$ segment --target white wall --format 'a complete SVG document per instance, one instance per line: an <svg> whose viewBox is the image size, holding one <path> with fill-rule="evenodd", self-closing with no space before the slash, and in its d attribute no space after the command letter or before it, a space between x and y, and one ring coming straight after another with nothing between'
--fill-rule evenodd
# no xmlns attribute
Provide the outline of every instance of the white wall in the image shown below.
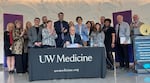
<svg viewBox="0 0 150 83"><path fill-rule="evenodd" d="M111 18L112 18L112 13L115 12L127 10L132 10L134 14L135 13L139 15L141 20L142 21L148 24L150 24L150 10L149 12L150 6L150 1L148 0L0 0L0 63L3 63L3 13L7 13L18 14L24 15L24 22L29 21L33 22L33 19L36 17L41 17L44 15L48 16L48 18L54 21L57 20L57 13L61 11L65 13L65 20L69 21L71 20L75 22L76 15L77 16L82 16L85 22L88 20L94 20L95 22L99 22L99 17L101 16L105 16Z"/></svg>

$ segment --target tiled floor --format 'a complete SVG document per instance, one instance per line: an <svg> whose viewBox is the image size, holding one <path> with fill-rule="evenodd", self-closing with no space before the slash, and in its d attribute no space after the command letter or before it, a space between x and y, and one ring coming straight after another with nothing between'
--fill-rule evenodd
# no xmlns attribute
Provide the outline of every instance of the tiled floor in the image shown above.
<svg viewBox="0 0 150 83"><path fill-rule="evenodd" d="M90 78L84 79L86 78L82 79L62 79L54 80L38 81L33 81L32 83L150 83L150 74L137 74L132 72L128 72L124 70L117 69L116 72L109 70L107 72L106 78L103 79L99 78ZM22 74L24 75L17 74L9 75L8 72L2 71L0 71L0 83L30 83L28 80L28 74Z"/></svg>

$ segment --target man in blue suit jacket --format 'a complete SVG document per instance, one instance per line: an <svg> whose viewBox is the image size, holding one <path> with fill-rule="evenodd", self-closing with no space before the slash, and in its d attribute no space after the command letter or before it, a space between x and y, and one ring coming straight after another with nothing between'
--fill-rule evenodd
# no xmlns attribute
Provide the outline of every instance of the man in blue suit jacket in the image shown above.
<svg viewBox="0 0 150 83"><path fill-rule="evenodd" d="M64 46L66 47L68 45L72 44L76 44L78 46L76 47L81 47L83 45L80 35L76 34L75 31L75 27L73 25L71 28L70 26L69 32L70 33L66 35L64 39Z"/></svg>
<svg viewBox="0 0 150 83"><path fill-rule="evenodd" d="M64 37L69 31L69 26L68 22L67 22L63 20L64 16L64 13L62 12L61 11L58 15L59 20L55 22L54 23L54 27L58 36L56 40L56 47L63 47L63 43Z"/></svg>
<svg viewBox="0 0 150 83"><path fill-rule="evenodd" d="M75 25L76 33L80 35L83 42L84 46L87 46L87 41L89 41L89 36L88 29L85 24L82 24L83 19L81 18L83 17L79 16L76 18L76 20L78 24Z"/></svg>

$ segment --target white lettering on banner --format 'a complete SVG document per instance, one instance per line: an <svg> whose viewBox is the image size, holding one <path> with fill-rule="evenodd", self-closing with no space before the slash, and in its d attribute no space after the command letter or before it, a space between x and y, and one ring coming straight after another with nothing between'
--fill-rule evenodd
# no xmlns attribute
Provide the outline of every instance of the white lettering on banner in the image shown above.
<svg viewBox="0 0 150 83"><path fill-rule="evenodd" d="M52 55L46 55L45 54L43 59L42 57L44 56L41 55L40 54L39 59L40 63L43 63L50 62L48 63L52 62L53 64L55 57L55 55L51 56Z"/></svg>
<svg viewBox="0 0 150 83"><path fill-rule="evenodd" d="M92 56L88 56L81 54L80 55L74 54L71 56L66 56L63 54L61 55L40 55L39 58L40 63L44 64L45 63L54 63L52 62L56 61L56 63L61 63L61 62L65 63L70 62L91 62L93 58Z"/></svg>
<svg viewBox="0 0 150 83"><path fill-rule="evenodd" d="M79 69L67 69L66 68L62 69L54 70L54 73L65 72L79 72Z"/></svg>

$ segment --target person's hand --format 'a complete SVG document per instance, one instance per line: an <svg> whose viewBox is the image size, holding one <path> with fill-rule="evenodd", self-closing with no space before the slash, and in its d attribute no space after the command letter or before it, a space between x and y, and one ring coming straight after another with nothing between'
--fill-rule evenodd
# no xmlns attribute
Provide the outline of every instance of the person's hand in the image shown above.
<svg viewBox="0 0 150 83"><path fill-rule="evenodd" d="M56 33L54 29L52 32L52 35L55 35Z"/></svg>
<svg viewBox="0 0 150 83"><path fill-rule="evenodd" d="M67 31L67 29L66 29L62 32L66 33Z"/></svg>
<svg viewBox="0 0 150 83"><path fill-rule="evenodd" d="M38 46L38 42L35 42L34 45L37 46Z"/></svg>
<svg viewBox="0 0 150 83"><path fill-rule="evenodd" d="M111 47L114 48L115 46L114 42L113 44L112 42Z"/></svg>
<svg viewBox="0 0 150 83"><path fill-rule="evenodd" d="M98 45L96 44L92 45L95 47L98 47Z"/></svg>
<svg viewBox="0 0 150 83"><path fill-rule="evenodd" d="M65 46L71 45L70 44L70 42L68 41L66 41Z"/></svg>
<svg viewBox="0 0 150 83"><path fill-rule="evenodd" d="M78 48L82 47L82 45L78 44Z"/></svg>
<svg viewBox="0 0 150 83"><path fill-rule="evenodd" d="M42 42L38 42L38 43L39 48L42 44Z"/></svg>
<svg viewBox="0 0 150 83"><path fill-rule="evenodd" d="M127 41L123 41L125 42L122 44L127 45Z"/></svg>
<svg viewBox="0 0 150 83"><path fill-rule="evenodd" d="M12 46L11 45L9 49L12 50Z"/></svg>
<svg viewBox="0 0 150 83"><path fill-rule="evenodd" d="M63 27L61 30L61 32L64 32L65 28Z"/></svg>
<svg viewBox="0 0 150 83"><path fill-rule="evenodd" d="M20 37L22 37L24 35L25 31L24 29L21 33Z"/></svg>

